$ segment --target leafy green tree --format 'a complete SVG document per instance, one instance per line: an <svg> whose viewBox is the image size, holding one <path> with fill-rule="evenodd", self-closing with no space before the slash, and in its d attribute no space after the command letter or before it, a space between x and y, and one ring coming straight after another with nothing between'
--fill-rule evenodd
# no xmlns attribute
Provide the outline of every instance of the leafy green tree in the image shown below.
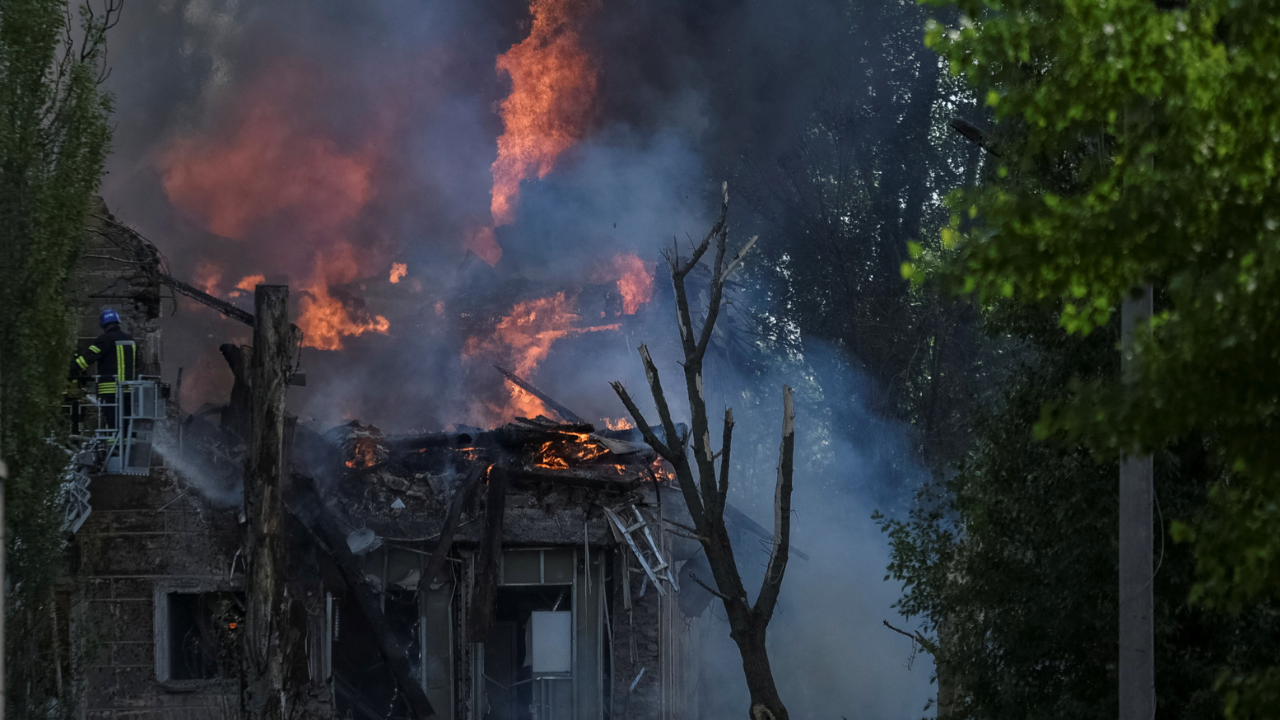
<svg viewBox="0 0 1280 720"><path fill-rule="evenodd" d="M59 411L74 340L71 311L64 286L84 236L86 214L101 177L109 140L110 98L101 91L105 35L120 9L113 4L97 15L84 6L77 25L65 0L0 0L0 238L0 305L5 315L6 339L0 357L0 448L10 473L5 483L7 573L6 672L6 712L13 718L70 716L74 708L72 679L59 676L59 657L65 663L70 649L59 646L50 618L54 606L53 582L62 565L60 475L68 459L57 438L66 431Z"/></svg>
<svg viewBox="0 0 1280 720"><path fill-rule="evenodd" d="M1008 297L1019 303L1056 303L1061 330L1079 336L1107 326L1126 293L1146 282L1158 287L1157 314L1138 340L1136 377L1123 384L1116 374L1074 377L1068 395L1046 406L1037 431L1077 440L1103 459L1126 451L1168 451L1200 435L1211 438L1214 462L1226 469L1211 487L1206 512L1177 514L1176 536L1194 543L1199 580L1191 596L1200 604L1239 619L1280 590L1280 445L1275 428L1280 406L1280 297L1273 291L1280 276L1280 164L1280 82L1280 5L1263 0L1193 0L1183 3L1122 0L958 0L959 19L952 27L933 22L926 39L992 108L997 123L986 143L998 153L989 181L951 197L952 218L941 234L943 251L914 253L938 264L942 274L986 303ZM1280 669L1225 670L1219 679L1230 717L1274 717L1280 713Z"/></svg>
<svg viewBox="0 0 1280 720"><path fill-rule="evenodd" d="M1022 307L1007 301L993 305L984 316L985 327L1010 358L995 391L978 400L969 452L951 476L926 489L908 521L883 521L892 543L892 573L907 586L898 608L904 615L923 618L933 646L940 687L938 715L952 718L1114 718L1116 705L1117 568L1117 462L1098 459L1082 444L1037 441L1030 430L1046 404L1063 401L1073 380L1111 379L1120 371L1114 322L1085 337L1060 332L1055 311ZM1224 617L1187 603L1196 568L1188 546L1174 544L1167 535L1157 541L1158 569L1154 578L1157 678L1160 717L1216 718L1223 712L1214 684L1221 667L1243 674L1267 665L1280 635L1274 603L1250 603L1236 617ZM1156 459L1156 489L1163 518L1196 516L1207 506L1207 490L1221 472L1212 440L1196 434L1160 451Z"/></svg>

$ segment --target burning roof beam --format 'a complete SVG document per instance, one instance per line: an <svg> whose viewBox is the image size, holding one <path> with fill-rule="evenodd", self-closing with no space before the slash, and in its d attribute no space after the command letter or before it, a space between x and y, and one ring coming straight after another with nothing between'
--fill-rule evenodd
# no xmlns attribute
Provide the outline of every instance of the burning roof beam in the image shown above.
<svg viewBox="0 0 1280 720"><path fill-rule="evenodd" d="M531 394L567 422L577 424L587 424L587 421L512 372L498 365L493 366L508 380L521 389Z"/></svg>

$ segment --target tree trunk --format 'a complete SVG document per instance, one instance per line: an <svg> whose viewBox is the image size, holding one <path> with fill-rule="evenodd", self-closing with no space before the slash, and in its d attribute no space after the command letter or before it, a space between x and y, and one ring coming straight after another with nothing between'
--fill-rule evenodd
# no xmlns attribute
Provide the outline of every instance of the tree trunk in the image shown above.
<svg viewBox="0 0 1280 720"><path fill-rule="evenodd" d="M244 499L247 530L248 585L246 623L243 649L244 675L241 701L246 719L253 720L281 720L287 715L284 705L284 648L282 636L289 613L286 607L282 484L284 465L285 398L296 337L288 319L288 286L258 285L255 294L256 317L252 357L249 370L252 390L248 452L244 477Z"/></svg>
<svg viewBox="0 0 1280 720"><path fill-rule="evenodd" d="M747 627L741 630L734 630L731 635L737 644L742 658L744 672L750 695L750 720L788 720L788 713L780 698L772 673L770 663L766 649L766 627L758 622L752 616Z"/></svg>

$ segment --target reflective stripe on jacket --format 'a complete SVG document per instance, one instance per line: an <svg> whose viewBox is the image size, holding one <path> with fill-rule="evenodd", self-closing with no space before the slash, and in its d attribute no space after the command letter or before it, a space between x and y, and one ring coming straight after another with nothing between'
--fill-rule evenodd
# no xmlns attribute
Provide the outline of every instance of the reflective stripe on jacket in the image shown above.
<svg viewBox="0 0 1280 720"><path fill-rule="evenodd" d="M106 332L94 341L83 354L78 355L74 360L72 371L73 376L81 376L92 364L97 363L97 391L101 394L109 394L117 392L117 381L132 381L137 379L136 360L136 345L132 336L117 327Z"/></svg>

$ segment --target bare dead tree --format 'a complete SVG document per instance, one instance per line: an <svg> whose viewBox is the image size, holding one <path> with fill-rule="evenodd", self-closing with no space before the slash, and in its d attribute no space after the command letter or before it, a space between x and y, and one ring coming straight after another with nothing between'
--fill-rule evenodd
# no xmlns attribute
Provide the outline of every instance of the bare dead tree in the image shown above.
<svg viewBox="0 0 1280 720"><path fill-rule="evenodd" d="M787 720L788 714L778 694L766 648L766 631L775 609L788 559L794 448L794 413L791 387L783 386L784 414L775 496L774 539L763 582L754 604L750 602L736 563L724 517L730 478L731 445L734 422L731 408L725 411L720 452L713 452L703 381L703 362L721 306L725 282L738 267L757 238L752 238L732 258L728 258L727 183L723 187L719 220L687 259L681 260L678 245L666 254L675 290L686 388L691 412L692 464L685 444L679 439L657 369L646 346L638 348L664 436L660 439L620 382L611 383L649 445L672 466L694 524L694 530L705 551L717 587L706 587L723 601L733 638L739 649L749 690L751 720ZM699 332L694 329L685 280L714 244L715 249L707 314Z"/></svg>

